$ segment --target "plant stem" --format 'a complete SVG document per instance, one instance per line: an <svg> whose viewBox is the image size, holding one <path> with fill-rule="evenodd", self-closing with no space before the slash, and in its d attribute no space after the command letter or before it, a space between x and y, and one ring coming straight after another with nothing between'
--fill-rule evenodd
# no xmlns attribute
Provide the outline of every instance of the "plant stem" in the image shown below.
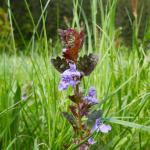
<svg viewBox="0 0 150 150"><path fill-rule="evenodd" d="M78 125L80 130L82 130L82 124L81 120L80 107L80 101L77 105L78 115ZM75 95L79 95L80 94L79 91L79 85L77 83L75 90ZM82 141L82 135L80 133L80 138Z"/></svg>

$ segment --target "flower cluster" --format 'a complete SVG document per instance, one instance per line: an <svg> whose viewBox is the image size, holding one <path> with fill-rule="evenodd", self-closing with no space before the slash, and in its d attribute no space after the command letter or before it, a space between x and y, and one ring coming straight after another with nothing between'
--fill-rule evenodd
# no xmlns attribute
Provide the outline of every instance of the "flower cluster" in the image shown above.
<svg viewBox="0 0 150 150"><path fill-rule="evenodd" d="M65 71L61 74L61 80L59 86L59 90L62 91L60 90L65 90L70 86L74 87L74 89L76 85L80 82L81 74L80 72L76 70L76 65L74 64L70 64L72 63L69 64L70 68Z"/></svg>
<svg viewBox="0 0 150 150"><path fill-rule="evenodd" d="M93 110L93 106L100 103L96 96L96 91L94 87L90 88L88 93L85 97L82 91L80 91L80 85L81 81L84 76L88 76L95 68L98 61L98 59L96 55L92 54L86 55L82 57L78 58L79 49L82 47L83 43L84 36L83 31L79 32L71 28L70 28L66 30L59 30L59 33L63 42L64 46L63 51L62 49L63 57L64 58L57 57L56 59L52 59L52 62L54 66L61 74L61 78L60 83L58 88L60 91L67 90L70 85L73 88L74 94L69 96L69 99L73 102L69 107L70 113L68 112L63 112L63 116L67 119L72 126L75 132L75 134L74 143L77 144L81 143L84 139L88 139L85 143L80 145L80 150L84 150L86 149L91 145L95 144L96 142L92 137L92 135L96 132L108 133L111 129L111 126L104 124L102 120L102 110Z"/></svg>
<svg viewBox="0 0 150 150"><path fill-rule="evenodd" d="M96 97L96 91L94 87L91 87L88 93L88 97L87 95L84 99L87 103L92 104L98 104L98 99Z"/></svg>

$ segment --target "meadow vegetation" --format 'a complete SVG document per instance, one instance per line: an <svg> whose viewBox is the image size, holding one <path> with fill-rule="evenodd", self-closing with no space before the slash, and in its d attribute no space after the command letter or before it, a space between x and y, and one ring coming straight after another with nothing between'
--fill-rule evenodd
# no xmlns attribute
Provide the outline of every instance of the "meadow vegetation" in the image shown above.
<svg viewBox="0 0 150 150"><path fill-rule="evenodd" d="M104 113L103 115L107 123L112 126L112 130L107 134L100 134L96 135L96 144L90 147L91 150L149 150L150 146L150 69L150 54L149 49L150 27L150 21L147 19L144 36L139 40L139 28L141 23L142 13L138 11L135 1L132 5L133 10L129 18L131 26L131 45L126 45L122 37L122 28L116 28L115 20L116 16L116 8L119 2L118 0L109 0L105 8L101 0L91 0L91 24L88 23L86 14L83 10L81 5L78 0L73 1L73 15L72 22L68 22L67 26L79 30L83 25L85 33L85 41L82 49L79 54L83 55L93 52L97 54L99 58L98 64L95 70L89 77L85 77L82 82L83 88L86 94L91 85L95 86L97 93L97 98L101 101L96 107L102 109ZM19 33L22 41L24 42L23 47L17 47L17 43L15 40L13 26L18 21L13 19L13 12L11 9L10 0L6 1L8 6L7 17L8 21L4 19L5 23L5 28L3 33L0 32L0 122L0 149L5 150L64 150L66 144L72 143L73 129L60 112L66 111L70 103L67 96L73 92L71 88L64 92L57 91L60 79L60 74L54 68L50 62L50 59L62 53L62 44L58 35L55 41L48 38L45 23L48 17L46 13L47 9L52 0L47 0L46 4L41 6L42 13L37 23L35 24L27 2L26 7L34 27L30 39L26 41L21 31ZM97 15L100 15L101 22L100 26L97 22ZM39 24L42 25L41 33L37 32ZM68 150L76 149L76 145L71 145ZM0 31L2 29L0 23Z"/></svg>

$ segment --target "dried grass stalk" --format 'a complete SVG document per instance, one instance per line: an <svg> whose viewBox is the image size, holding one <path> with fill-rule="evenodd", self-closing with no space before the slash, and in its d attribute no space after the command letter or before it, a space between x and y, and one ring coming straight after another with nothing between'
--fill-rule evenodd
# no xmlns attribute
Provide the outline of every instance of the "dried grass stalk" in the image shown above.
<svg viewBox="0 0 150 150"><path fill-rule="evenodd" d="M131 0L131 4L133 16L136 18L137 18L137 17L138 13L137 15L138 5L138 0Z"/></svg>

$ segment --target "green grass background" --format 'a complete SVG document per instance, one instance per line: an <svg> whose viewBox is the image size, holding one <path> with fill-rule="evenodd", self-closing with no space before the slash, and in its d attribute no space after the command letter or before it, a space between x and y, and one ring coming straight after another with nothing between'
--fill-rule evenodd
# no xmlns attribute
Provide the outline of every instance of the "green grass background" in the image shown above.
<svg viewBox="0 0 150 150"><path fill-rule="evenodd" d="M82 15L86 33L85 43L80 53L82 55L93 52L97 54L100 58L99 62L95 70L89 77L85 77L82 86L86 95L90 86L94 86L97 91L97 96L101 103L97 107L103 109L106 123L112 125L112 131L107 134L100 134L96 135L95 139L97 143L89 149L94 150L150 150L150 62L150 56L149 51L145 51L144 42L148 35L150 27L147 26L145 36L143 40L139 42L138 35L138 31L140 23L140 16L131 23L133 28L132 32L132 47L126 47L122 42L116 47L116 42L119 38L119 30L115 28L115 15L117 0L110 1L106 10L104 10L103 5L100 0L92 0L92 26L88 26L87 17L79 4L79 0L75 0L73 9L74 17L71 26L80 29L80 18ZM42 22L43 28L41 35L36 32L39 24L35 25L32 37L29 43L25 43L25 48L30 54L20 53L18 55L14 35L12 29L9 35L8 40L10 44L9 49L13 51L14 55L6 54L7 48L3 48L0 57L0 149L5 150L64 150L63 145L72 143L71 139L73 136L73 129L61 114L62 111L67 111L67 108L70 103L67 96L72 92L71 88L64 92L59 92L58 87L60 76L58 72L53 67L50 62L50 58L61 55L62 44L58 39L53 46L47 38L45 23L46 18L45 13L50 1L48 0L45 6L41 6L42 13L38 23ZM98 27L96 20L96 15L97 11L101 11L101 17L102 25ZM12 20L13 14L9 8L8 15L10 24L13 28ZM73 143L69 149L74 149ZM8 7L11 1L8 0ZM96 8L99 4L100 9ZM38 54L42 51L42 55Z"/></svg>

